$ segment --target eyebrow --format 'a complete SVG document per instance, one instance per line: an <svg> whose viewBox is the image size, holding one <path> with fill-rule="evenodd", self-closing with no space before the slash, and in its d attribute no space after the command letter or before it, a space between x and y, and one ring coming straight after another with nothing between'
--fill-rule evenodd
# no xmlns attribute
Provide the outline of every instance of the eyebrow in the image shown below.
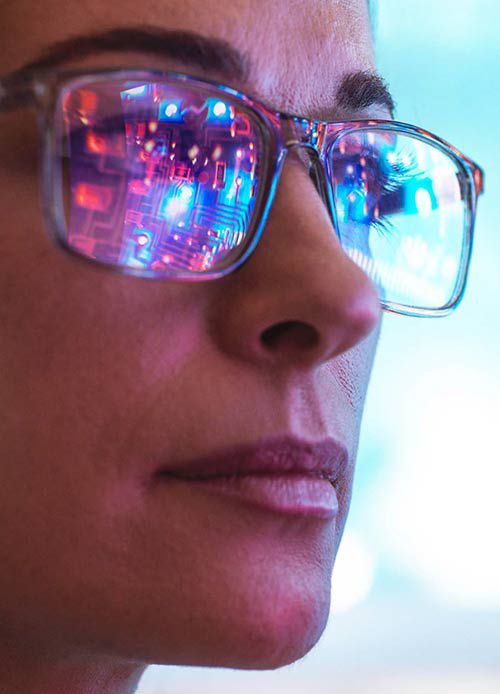
<svg viewBox="0 0 500 694"><path fill-rule="evenodd" d="M194 32L163 29L149 26L114 29L90 35L77 35L51 45L46 48L34 59L15 72L16 75L57 67L70 60L81 59L95 53L130 51L154 54L166 58L170 58L208 70L216 71L231 80L246 82L250 77L252 70L251 62L248 56L238 50L226 41L217 38L204 36ZM395 107L394 101L384 80L376 73L368 71L360 71L344 76L336 92L336 105L352 113L376 104L384 106L393 114Z"/></svg>
<svg viewBox="0 0 500 694"><path fill-rule="evenodd" d="M36 59L21 68L22 72L36 70L49 69L60 65L67 61L84 58L94 53L107 52L130 51L154 54L192 64L205 69L218 71L229 78L244 81L248 78L250 67L248 58L226 41L215 38L209 38L190 31L165 30L155 27L144 26L109 30L101 33L71 37L47 47Z"/></svg>
<svg viewBox="0 0 500 694"><path fill-rule="evenodd" d="M393 117L396 107L395 102L389 90L387 83L379 74L368 71L359 71L347 75L343 78L336 92L336 101L337 105L349 111L358 111L374 105L379 105L385 107Z"/></svg>

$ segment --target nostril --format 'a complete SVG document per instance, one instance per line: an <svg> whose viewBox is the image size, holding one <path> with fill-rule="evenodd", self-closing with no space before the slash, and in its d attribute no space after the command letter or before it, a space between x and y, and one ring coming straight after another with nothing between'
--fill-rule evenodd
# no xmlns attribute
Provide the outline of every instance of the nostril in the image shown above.
<svg viewBox="0 0 500 694"><path fill-rule="evenodd" d="M276 324L264 331L261 336L262 343L267 347L273 350L292 347L297 349L312 348L317 346L319 342L319 336L317 330L313 327L305 323L298 321L287 321Z"/></svg>

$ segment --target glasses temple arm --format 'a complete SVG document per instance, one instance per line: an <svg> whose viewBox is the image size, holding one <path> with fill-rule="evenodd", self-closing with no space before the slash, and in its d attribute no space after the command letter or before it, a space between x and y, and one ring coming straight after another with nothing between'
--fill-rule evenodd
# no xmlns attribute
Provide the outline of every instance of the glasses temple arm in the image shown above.
<svg viewBox="0 0 500 694"><path fill-rule="evenodd" d="M0 80L0 113L5 113L23 107L32 106L37 103L41 94L38 93L41 85L34 81L32 77L14 73L14 74Z"/></svg>
<svg viewBox="0 0 500 694"><path fill-rule="evenodd" d="M482 168L474 164L473 167L473 174L474 184L476 196L481 195L484 191L484 172Z"/></svg>

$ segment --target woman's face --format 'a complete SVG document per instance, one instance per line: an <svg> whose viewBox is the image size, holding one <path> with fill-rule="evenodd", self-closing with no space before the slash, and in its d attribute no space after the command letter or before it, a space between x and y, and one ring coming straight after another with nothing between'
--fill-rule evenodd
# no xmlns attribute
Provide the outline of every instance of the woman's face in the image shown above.
<svg viewBox="0 0 500 694"><path fill-rule="evenodd" d="M312 647L324 628L329 610L331 570L348 511L362 409L380 326L380 309L375 286L341 249L326 210L297 153L288 156L266 228L254 255L236 272L216 281L190 283L155 281L119 275L62 254L48 239L40 215L35 116L29 110L0 115L0 209L3 222L0 262L0 459L0 641L7 635L19 651L98 655L154 662L270 669L297 659ZM366 0L182 0L103 1L5 0L0 5L1 73L5 74L32 60L49 45L76 35L147 24L165 30L187 30L226 41L249 58L248 79L242 81L159 55L126 49L71 58L67 66L133 66L176 69L216 79L255 96L273 108L310 117L347 119L388 116L380 105L358 110L335 107L336 92L346 74L374 69ZM336 484L338 515L273 509L186 482L171 483L154 475L159 468L187 470L191 461L240 444L253 444L285 436L316 443L333 437L349 451Z"/></svg>

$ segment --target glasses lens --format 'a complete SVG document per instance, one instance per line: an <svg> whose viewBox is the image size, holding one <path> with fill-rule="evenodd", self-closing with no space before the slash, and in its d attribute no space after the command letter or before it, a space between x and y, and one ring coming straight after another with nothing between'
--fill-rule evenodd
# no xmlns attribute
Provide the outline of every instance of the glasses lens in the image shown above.
<svg viewBox="0 0 500 694"><path fill-rule="evenodd" d="M342 246L350 257L367 272L378 287L382 301L415 308L428 309L444 308L456 302L463 288L463 267L467 253L469 216L467 179L458 162L441 148L421 138L387 129L361 129L348 132L333 143L329 153L329 164L333 185L334 203Z"/></svg>
<svg viewBox="0 0 500 694"><path fill-rule="evenodd" d="M236 261L248 246L261 176L262 135L259 125L237 100L213 89L172 81L137 82L107 79L84 84L64 90L60 98L57 123L58 157L61 184L58 203L64 210L65 244L79 253L104 263L131 268L141 275L179 275L219 272Z"/></svg>

